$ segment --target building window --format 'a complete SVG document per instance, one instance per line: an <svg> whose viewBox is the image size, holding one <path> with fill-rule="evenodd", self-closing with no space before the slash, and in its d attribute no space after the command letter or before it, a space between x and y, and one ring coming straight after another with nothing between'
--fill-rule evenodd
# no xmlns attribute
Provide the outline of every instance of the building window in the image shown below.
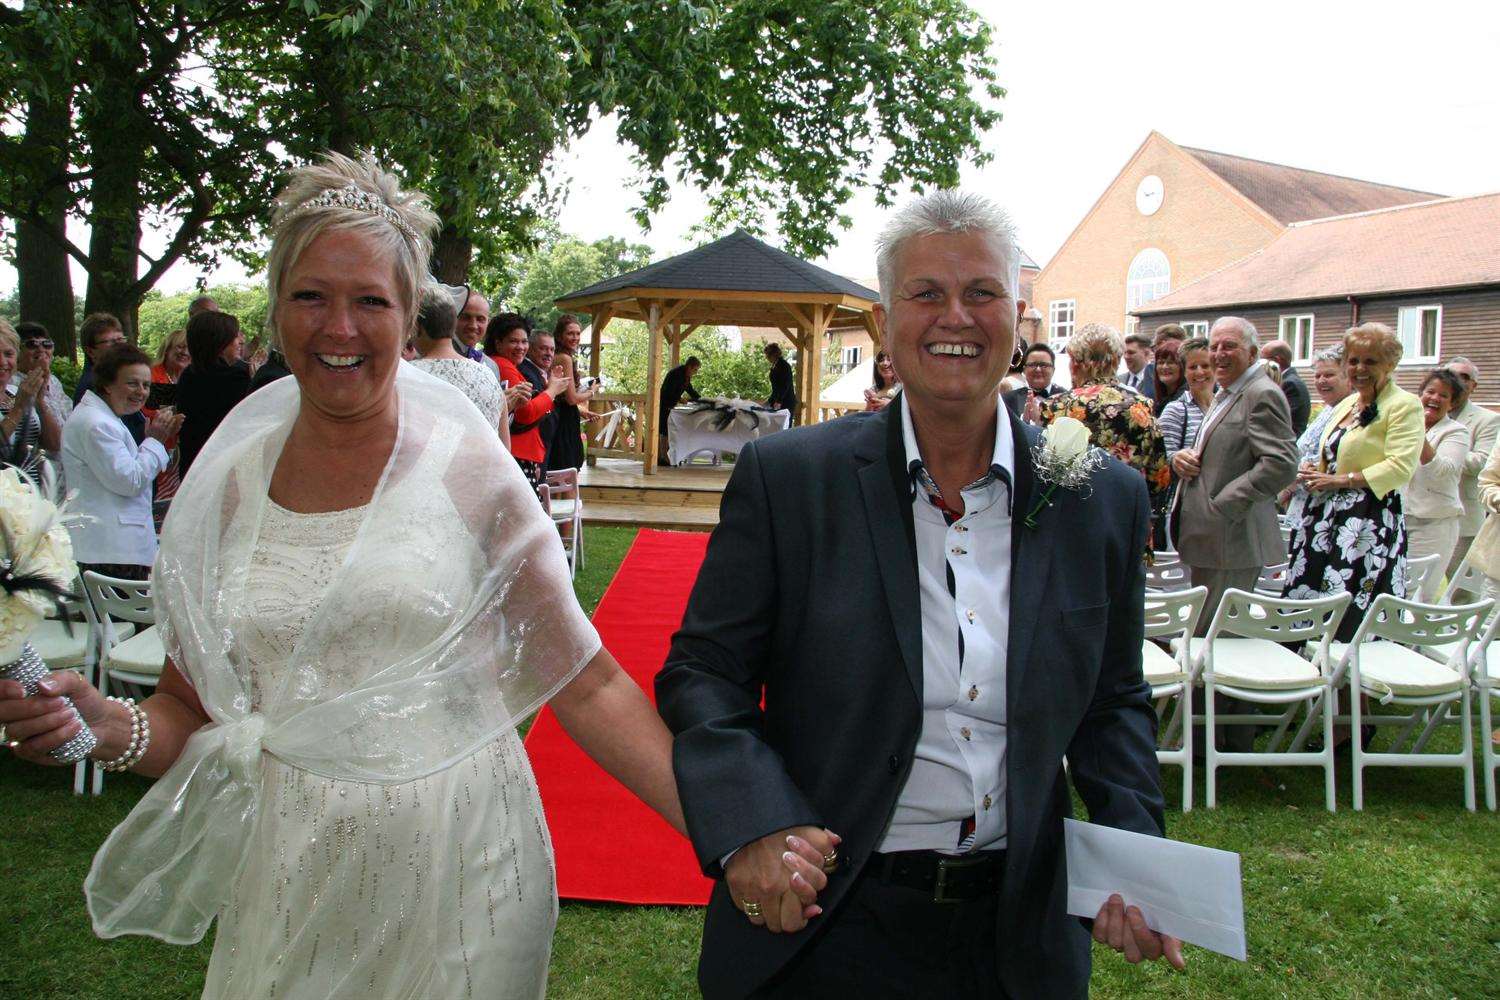
<svg viewBox="0 0 1500 1000"><path fill-rule="evenodd" d="M1127 316L1125 335L1127 337L1131 336L1137 333L1139 329L1139 319L1134 316Z"/></svg>
<svg viewBox="0 0 1500 1000"><path fill-rule="evenodd" d="M1421 363L1437 361L1439 354L1442 306L1438 305L1402 307L1398 310L1397 332L1403 346L1402 363Z"/></svg>
<svg viewBox="0 0 1500 1000"><path fill-rule="evenodd" d="M1139 252L1131 263L1127 275L1127 297L1126 310L1127 314L1133 313L1140 307L1170 292L1171 288L1170 266L1165 254L1158 249L1149 248Z"/></svg>
<svg viewBox="0 0 1500 1000"><path fill-rule="evenodd" d="M841 364L846 372L856 367L860 364L862 357L862 345L852 345L841 348Z"/></svg>
<svg viewBox="0 0 1500 1000"><path fill-rule="evenodd" d="M1312 356L1314 329L1314 316L1309 314L1279 316L1278 338L1289 344L1292 349L1294 363L1310 361Z"/></svg>
<svg viewBox="0 0 1500 1000"><path fill-rule="evenodd" d="M1076 307L1076 300L1054 300L1049 303L1049 315L1048 326L1052 340L1065 342L1070 338L1074 331Z"/></svg>
<svg viewBox="0 0 1500 1000"><path fill-rule="evenodd" d="M1195 339L1200 338L1207 339L1210 325L1207 321L1189 321L1180 324L1187 334L1189 339Z"/></svg>

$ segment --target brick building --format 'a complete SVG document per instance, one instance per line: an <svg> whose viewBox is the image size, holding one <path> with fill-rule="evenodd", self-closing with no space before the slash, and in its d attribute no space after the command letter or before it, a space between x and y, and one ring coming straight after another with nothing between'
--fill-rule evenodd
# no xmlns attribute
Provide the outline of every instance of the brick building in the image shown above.
<svg viewBox="0 0 1500 1000"><path fill-rule="evenodd" d="M1181 146L1152 131L1034 281L1034 304L1043 313L1049 340L1065 339L1080 324L1100 321L1126 332L1134 327L1131 311L1266 247L1296 222L1431 200L1441 196Z"/></svg>
<svg viewBox="0 0 1500 1000"><path fill-rule="evenodd" d="M1168 321L1205 327L1220 315L1235 314L1251 320L1266 340L1278 336L1292 345L1299 365L1307 364L1313 354L1339 340L1350 325L1373 321L1387 324L1401 336L1406 351L1396 377L1403 387L1416 390L1424 374L1440 361L1462 354L1480 366L1479 402L1492 406L1500 402L1500 194L1446 199L1293 224L1263 248L1226 267L1138 308L1141 326L1150 330Z"/></svg>

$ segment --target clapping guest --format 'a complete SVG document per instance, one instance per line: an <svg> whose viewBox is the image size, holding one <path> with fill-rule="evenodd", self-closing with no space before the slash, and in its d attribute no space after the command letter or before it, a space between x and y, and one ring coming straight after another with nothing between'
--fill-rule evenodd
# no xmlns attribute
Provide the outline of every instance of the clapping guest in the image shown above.
<svg viewBox="0 0 1500 1000"><path fill-rule="evenodd" d="M457 314L452 297L445 287L429 284L422 291L413 341L420 355L412 363L415 367L452 385L465 395L479 410L489 425L494 427L506 449L510 447L509 422L504 394L496 377L487 366L477 364L457 350L454 345Z"/></svg>
<svg viewBox="0 0 1500 1000"><path fill-rule="evenodd" d="M1294 529L1285 595L1292 598L1313 598L1348 591L1353 599L1337 631L1340 642L1350 640L1376 595L1386 593L1406 597L1408 542L1400 490L1409 482L1419 462L1423 444L1422 406L1414 396L1398 387L1392 376L1403 352L1400 340L1390 328L1376 322L1353 327L1344 335L1344 363L1353 392L1334 407L1322 437L1316 462L1302 465L1297 477L1312 495Z"/></svg>
<svg viewBox="0 0 1500 1000"><path fill-rule="evenodd" d="M152 396L157 398L149 401L140 411L148 421L154 419L158 411L169 406L176 409L175 385L192 360L187 345L185 327L171 332L163 341L158 351L156 363L152 368ZM154 490L154 500L159 502L172 499L180 485L181 469L176 436L163 442L171 460L158 476ZM215 303L212 309L199 308L197 312L218 311ZM157 516L164 516L164 507L152 509L163 512ZM190 316L195 312L190 308Z"/></svg>
<svg viewBox="0 0 1500 1000"><path fill-rule="evenodd" d="M44 451L56 451L60 446L60 422L46 403L45 397L47 372L42 369L34 370L17 383L13 381L21 351L20 342L14 329L5 320L0 320L0 467L14 466L34 475L40 471Z"/></svg>
<svg viewBox="0 0 1500 1000"><path fill-rule="evenodd" d="M523 316L513 313L502 313L491 319L484 338L487 355L496 362L501 373L501 381L506 390L510 415L511 453L536 492L546 483L546 442L542 439L539 428L543 420L552 410L556 399L566 388L566 380L553 379L543 385L540 392L519 368L526 360L530 346L529 325Z"/></svg>
<svg viewBox="0 0 1500 1000"><path fill-rule="evenodd" d="M1323 434L1338 402L1348 396L1351 390L1343 363L1343 344L1338 343L1316 355L1313 362L1314 387L1322 403L1322 408L1297 440L1299 466L1316 463ZM1292 522L1300 518L1309 494L1301 484L1294 482L1279 498Z"/></svg>
<svg viewBox="0 0 1500 1000"><path fill-rule="evenodd" d="M1198 431L1213 402L1214 388L1214 370L1208 341L1201 337L1174 344L1177 362L1184 372L1183 390L1165 406L1158 420L1169 465L1179 453L1194 447ZM1164 547L1169 539L1175 541L1175 533L1167 515L1173 508L1179 485L1174 476L1174 482L1156 512L1157 544ZM1163 369L1162 363L1158 361L1158 372Z"/></svg>
<svg viewBox="0 0 1500 1000"><path fill-rule="evenodd" d="M9 381L17 389L34 372L39 370L46 373L46 386L38 397L34 408L46 431L45 413L57 424L59 440L60 429L72 411L73 405L59 379L51 373L54 344L43 325L33 322L22 322L15 328L21 344L15 371ZM57 449L47 449L45 453L57 472L61 472L61 454Z"/></svg>
<svg viewBox="0 0 1500 1000"><path fill-rule="evenodd" d="M883 349L876 354L872 368L873 374L872 385L864 391L865 412L875 412L884 408L894 397L900 386L900 380L893 366L888 352Z"/></svg>
<svg viewBox="0 0 1500 1000"><path fill-rule="evenodd" d="M1463 512L1459 491L1464 462L1469 451L1470 439L1468 428L1449 416L1454 400L1463 398L1463 387L1456 375L1446 369L1438 369L1428 374L1422 385L1419 396L1423 411L1425 437L1417 466L1410 481L1401 491L1409 543L1408 559L1416 559L1435 554L1440 557L1423 581L1417 599L1425 603L1435 601L1441 589L1445 569L1456 545Z"/></svg>
<svg viewBox="0 0 1500 1000"><path fill-rule="evenodd" d="M1044 426L1062 415L1080 420L1090 429L1092 443L1141 473L1145 479L1153 506L1157 506L1172 481L1161 432L1153 415L1150 398L1115 379L1124 349L1119 333L1105 324L1090 323L1083 326L1067 341L1074 383L1073 388L1040 404L1039 423Z"/></svg>
<svg viewBox="0 0 1500 1000"><path fill-rule="evenodd" d="M585 419L594 419L588 405L596 390L580 388L580 372L577 362L583 327L577 317L564 313L554 324L553 336L555 351L552 366L553 374L566 374L569 383L553 406L556 422L548 449L547 465L549 470L580 469L584 462L582 424Z"/></svg>
<svg viewBox="0 0 1500 1000"><path fill-rule="evenodd" d="M1040 423L1041 406L1044 401L1064 392L1062 388L1052 382L1056 364L1055 352L1045 343L1035 343L1028 348L1023 359L1022 369L1027 383L1024 387L1004 393L1003 398L1008 409L1019 418L1030 425Z"/></svg>
<svg viewBox="0 0 1500 1000"><path fill-rule="evenodd" d="M186 476L200 451L223 419L249 392L251 377L247 364L241 358L243 334L236 316L216 310L206 310L189 319L186 334L191 361L177 383L177 412L184 417L179 443L179 463L182 475ZM353 363L348 359L330 359L329 365Z"/></svg>
<svg viewBox="0 0 1500 1000"><path fill-rule="evenodd" d="M152 486L159 473L168 466L169 454L165 443L176 436L184 418L163 407L147 425L145 440L138 446L120 419L143 409L152 385L151 358L134 345L121 344L95 357L93 387L82 397L62 432L63 463L75 510L82 517L69 525L75 557L81 568L128 579L146 580L156 553L157 541L152 512Z"/></svg>

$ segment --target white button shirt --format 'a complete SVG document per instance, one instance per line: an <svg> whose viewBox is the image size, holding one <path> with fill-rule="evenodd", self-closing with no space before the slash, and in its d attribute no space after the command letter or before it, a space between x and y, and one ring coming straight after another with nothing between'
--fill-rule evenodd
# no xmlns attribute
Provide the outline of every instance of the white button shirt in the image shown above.
<svg viewBox="0 0 1500 1000"><path fill-rule="evenodd" d="M974 849L999 849L1006 845L1006 664L1011 564L1012 498L1007 483L989 475L961 491L965 513L951 525L920 484L915 491L913 507L922 626L923 684L922 724L912 768L878 851L934 850L953 853ZM996 404L997 429L992 465L1003 469L1013 484L1015 476L1014 443L1006 409ZM901 406L907 467L921 459L906 398L902 393ZM976 825L968 841L961 836L961 822L972 815Z"/></svg>

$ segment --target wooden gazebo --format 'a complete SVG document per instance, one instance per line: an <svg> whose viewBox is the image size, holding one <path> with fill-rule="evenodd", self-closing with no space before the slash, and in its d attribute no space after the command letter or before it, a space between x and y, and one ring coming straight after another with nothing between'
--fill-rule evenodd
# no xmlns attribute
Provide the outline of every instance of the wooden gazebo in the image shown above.
<svg viewBox="0 0 1500 1000"><path fill-rule="evenodd" d="M796 381L802 424L818 420L823 351L827 334L841 330L864 330L877 345L881 340L872 312L878 293L772 247L740 229L711 244L594 284L555 301L560 310L592 316L590 375L599 375L601 334L610 321L620 318L643 321L650 331L645 400L639 417L645 475L655 473L659 448L657 421L664 368L663 345L668 348L668 366L679 364L682 340L701 325L723 325L780 330L797 349Z"/></svg>

